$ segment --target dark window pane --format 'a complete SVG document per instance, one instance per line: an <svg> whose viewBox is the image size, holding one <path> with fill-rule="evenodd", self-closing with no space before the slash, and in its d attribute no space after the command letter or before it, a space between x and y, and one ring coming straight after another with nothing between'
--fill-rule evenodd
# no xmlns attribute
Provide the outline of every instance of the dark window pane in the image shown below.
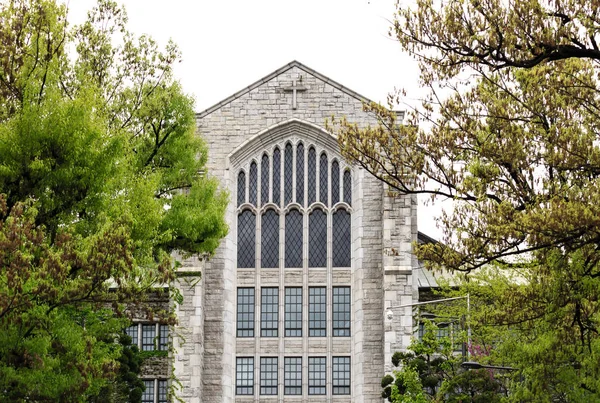
<svg viewBox="0 0 600 403"><path fill-rule="evenodd" d="M331 188L332 206L340 201L339 197L340 195L340 178L339 163L333 160L331 168Z"/></svg>
<svg viewBox="0 0 600 403"><path fill-rule="evenodd" d="M158 382L158 403L167 403L167 383L166 379L159 379Z"/></svg>
<svg viewBox="0 0 600 403"><path fill-rule="evenodd" d="M320 176L319 185L319 200L326 205L328 205L328 159L326 154L322 153L320 157L320 162L319 169L320 167L319 178Z"/></svg>
<svg viewBox="0 0 600 403"><path fill-rule="evenodd" d="M279 319L278 304L279 299L278 296L278 288L261 288L261 337L278 337L278 323Z"/></svg>
<svg viewBox="0 0 600 403"><path fill-rule="evenodd" d="M142 351L151 351L155 350L156 324L142 324Z"/></svg>
<svg viewBox="0 0 600 403"><path fill-rule="evenodd" d="M289 287L285 289L285 337L302 337L302 287Z"/></svg>
<svg viewBox="0 0 600 403"><path fill-rule="evenodd" d="M274 357L260 357L260 395L277 395L278 383L278 358Z"/></svg>
<svg viewBox="0 0 600 403"><path fill-rule="evenodd" d="M350 376L351 372L350 367L350 357L332 357L332 385L333 391L331 392L335 395L350 395Z"/></svg>
<svg viewBox="0 0 600 403"><path fill-rule="evenodd" d="M262 218L261 239L261 266L264 268L275 268L279 267L279 215L273 210L269 210L264 213Z"/></svg>
<svg viewBox="0 0 600 403"><path fill-rule="evenodd" d="M309 363L308 373L309 377L308 386L309 390L308 391L309 395L322 395L326 394L326 357L308 357Z"/></svg>
<svg viewBox="0 0 600 403"><path fill-rule="evenodd" d="M255 162L252 162L250 166L249 177L249 203L255 206L257 205L257 196L258 182L257 184L258 179L257 166Z"/></svg>
<svg viewBox="0 0 600 403"><path fill-rule="evenodd" d="M351 328L351 302L350 287L333 287L333 336L338 336L349 337Z"/></svg>
<svg viewBox="0 0 600 403"><path fill-rule="evenodd" d="M238 206L242 205L245 201L245 186L246 188L245 179L245 172L241 171L238 175L237 198Z"/></svg>
<svg viewBox="0 0 600 403"><path fill-rule="evenodd" d="M254 395L254 357L238 357L236 360L236 395Z"/></svg>
<svg viewBox="0 0 600 403"><path fill-rule="evenodd" d="M237 288L237 337L254 337L254 326L255 304L255 292L254 288Z"/></svg>
<svg viewBox="0 0 600 403"><path fill-rule="evenodd" d="M308 167L307 178L308 200L308 206L316 201L316 187L317 183L316 176L316 152L314 147L310 147L308 154Z"/></svg>
<svg viewBox="0 0 600 403"><path fill-rule="evenodd" d="M303 215L297 210L292 210L286 215L285 224L285 268L298 268L302 267L303 232Z"/></svg>
<svg viewBox="0 0 600 403"><path fill-rule="evenodd" d="M344 186L344 202L345 202L350 205L352 204L352 187L351 174L349 170L345 170L343 178Z"/></svg>
<svg viewBox="0 0 600 403"><path fill-rule="evenodd" d="M132 338L132 345L135 345L139 347L138 332L139 325L137 324L133 324L125 329L125 333Z"/></svg>
<svg viewBox="0 0 600 403"><path fill-rule="evenodd" d="M287 143L285 147L284 160L284 206L292 202L293 190L293 150L291 144Z"/></svg>
<svg viewBox="0 0 600 403"><path fill-rule="evenodd" d="M309 217L309 267L326 267L327 257L327 214L319 209L312 211Z"/></svg>
<svg viewBox="0 0 600 403"><path fill-rule="evenodd" d="M302 357L285 357L284 362L284 395L302 395Z"/></svg>
<svg viewBox="0 0 600 403"><path fill-rule="evenodd" d="M256 219L255 215L252 211L246 210L238 215L238 254L237 258L238 262L238 268L255 268L255 259Z"/></svg>
<svg viewBox="0 0 600 403"><path fill-rule="evenodd" d="M166 403L169 401L167 400L168 394L168 387L167 380L158 380L158 403Z"/></svg>
<svg viewBox="0 0 600 403"><path fill-rule="evenodd" d="M327 310L326 303L326 287L309 287L309 336L323 337L326 336L326 315Z"/></svg>
<svg viewBox="0 0 600 403"><path fill-rule="evenodd" d="M280 206L280 192L281 164L280 151L277 147L273 153L273 201L276 205Z"/></svg>
<svg viewBox="0 0 600 403"><path fill-rule="evenodd" d="M304 147L302 143L299 143L296 150L296 202L300 204L300 205L304 205L304 152Z"/></svg>
<svg viewBox="0 0 600 403"><path fill-rule="evenodd" d="M333 267L351 267L351 214L344 210L338 210L333 214L332 233L332 243Z"/></svg>
<svg viewBox="0 0 600 403"><path fill-rule="evenodd" d="M164 324L160 324L159 327L159 338L158 349L162 351L164 351L168 350L169 336L169 326Z"/></svg>
<svg viewBox="0 0 600 403"><path fill-rule="evenodd" d="M266 205L269 201L269 158L267 154L264 154L261 161L261 205Z"/></svg>
<svg viewBox="0 0 600 403"><path fill-rule="evenodd" d="M142 395L142 403L154 403L154 380L145 380L143 381L145 388L145 389Z"/></svg>

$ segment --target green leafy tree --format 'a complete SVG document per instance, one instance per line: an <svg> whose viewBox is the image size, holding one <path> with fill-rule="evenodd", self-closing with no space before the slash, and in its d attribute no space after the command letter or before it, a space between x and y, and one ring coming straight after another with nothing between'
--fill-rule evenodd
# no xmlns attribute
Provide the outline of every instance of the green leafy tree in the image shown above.
<svg viewBox="0 0 600 403"><path fill-rule="evenodd" d="M195 132L193 101L172 77L172 66L180 57L173 43L162 50L147 36L136 38L126 30L127 14L112 1L101 0L82 25L71 27L67 20L67 6L54 0L11 0L0 5L0 401L82 401L93 397L117 378L124 347L115 341L128 322L126 303L141 301L154 284L168 284L174 279L173 249L189 254L212 253L228 229L223 216L228 197L205 172L207 148ZM155 312L167 323L174 323L169 313Z"/></svg>
<svg viewBox="0 0 600 403"><path fill-rule="evenodd" d="M535 0L513 1L489 0L417 0L411 7L399 4L390 33L420 65L420 83L425 93L422 103L409 110L402 126L390 109L374 104L364 106L381 122L375 127L360 127L341 120L336 128L344 155L387 184L394 192L453 200L454 208L441 216L438 223L444 234L442 243L415 246L417 255L432 267L468 272L492 266L501 275L489 280L490 292L480 289L487 316L482 323L511 329L496 338L495 343L506 341L507 363L524 371L523 398L538 401L575 401L600 399L598 334L600 329L598 300L600 248L600 144L599 31L598 3L591 0ZM399 101L403 93L391 97L392 102Z"/></svg>
<svg viewBox="0 0 600 403"><path fill-rule="evenodd" d="M407 352L395 352L392 358L393 365L401 368L392 375L386 375L382 380L382 396L392 403L416 402L483 403L490 403L499 402L506 394L506 389L500 380L491 372L487 370L465 370L460 367L463 357L454 353L453 346L455 341L447 337L437 337L438 325L426 319L423 335L420 340L413 340Z"/></svg>

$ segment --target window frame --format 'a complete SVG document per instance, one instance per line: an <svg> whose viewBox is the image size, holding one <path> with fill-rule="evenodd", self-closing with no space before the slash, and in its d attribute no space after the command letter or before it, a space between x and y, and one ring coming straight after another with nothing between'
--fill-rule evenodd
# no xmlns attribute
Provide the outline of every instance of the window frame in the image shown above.
<svg viewBox="0 0 600 403"><path fill-rule="evenodd" d="M236 357L236 386L235 394L242 396L250 396L254 395L254 357L245 357ZM247 359L247 362L243 361ZM244 377L245 374L248 377Z"/></svg>
<svg viewBox="0 0 600 403"><path fill-rule="evenodd" d="M237 287L236 314L236 337L245 338L254 337L255 331L255 315L256 295L254 287ZM250 294L239 294L245 290L249 291L252 290L252 295L250 298ZM248 307L248 310L241 310L240 307ZM240 316L246 314L246 317ZM242 298L246 297L246 299Z"/></svg>

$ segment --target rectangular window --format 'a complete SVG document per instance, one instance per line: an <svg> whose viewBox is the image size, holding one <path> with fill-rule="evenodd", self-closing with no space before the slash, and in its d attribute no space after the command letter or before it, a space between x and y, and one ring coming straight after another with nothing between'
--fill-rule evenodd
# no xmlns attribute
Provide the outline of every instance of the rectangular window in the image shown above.
<svg viewBox="0 0 600 403"><path fill-rule="evenodd" d="M308 391L309 395L326 395L326 357L309 357L309 363L308 374L309 378L308 382Z"/></svg>
<svg viewBox="0 0 600 403"><path fill-rule="evenodd" d="M167 380L158 380L158 403L166 403L169 401L167 400L168 394Z"/></svg>
<svg viewBox="0 0 600 403"><path fill-rule="evenodd" d="M285 357L284 362L284 395L302 395L302 357Z"/></svg>
<svg viewBox="0 0 600 403"><path fill-rule="evenodd" d="M133 345L139 346L138 333L139 324L133 324L125 329L125 333L129 336L130 336L132 340L131 343Z"/></svg>
<svg viewBox="0 0 600 403"><path fill-rule="evenodd" d="M145 388L145 389L142 395L142 403L154 403L154 381L153 379L151 380L145 380L143 381Z"/></svg>
<svg viewBox="0 0 600 403"><path fill-rule="evenodd" d="M158 349L162 351L164 351L168 350L169 334L169 326L164 324L160 324L159 327L159 338Z"/></svg>
<svg viewBox="0 0 600 403"><path fill-rule="evenodd" d="M238 288L237 293L237 337L254 337L254 323L255 301L255 292L254 288Z"/></svg>
<svg viewBox="0 0 600 403"><path fill-rule="evenodd" d="M326 287L309 287L309 336L323 337L326 336L326 310L327 312L326 303Z"/></svg>
<svg viewBox="0 0 600 403"><path fill-rule="evenodd" d="M334 395L350 395L350 357L332 357L332 386Z"/></svg>
<svg viewBox="0 0 600 403"><path fill-rule="evenodd" d="M142 342L141 351L151 351L155 350L156 324L142 324Z"/></svg>
<svg viewBox="0 0 600 403"><path fill-rule="evenodd" d="M350 287L333 287L333 336L350 336L351 309L350 302Z"/></svg>
<svg viewBox="0 0 600 403"><path fill-rule="evenodd" d="M278 391L278 357L260 357L260 395L277 395Z"/></svg>
<svg viewBox="0 0 600 403"><path fill-rule="evenodd" d="M254 357L238 357L236 360L236 395L254 395Z"/></svg>
<svg viewBox="0 0 600 403"><path fill-rule="evenodd" d="M261 288L261 337L278 337L278 325L279 321L278 302L279 298L278 293L278 288Z"/></svg>
<svg viewBox="0 0 600 403"><path fill-rule="evenodd" d="M289 287L285 289L285 337L302 337L302 287Z"/></svg>

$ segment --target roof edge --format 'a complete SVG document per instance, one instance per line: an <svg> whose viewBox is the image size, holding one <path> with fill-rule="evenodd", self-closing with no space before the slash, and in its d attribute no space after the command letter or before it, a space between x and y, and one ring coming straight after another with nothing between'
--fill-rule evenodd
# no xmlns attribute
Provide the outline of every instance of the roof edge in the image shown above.
<svg viewBox="0 0 600 403"><path fill-rule="evenodd" d="M358 100L369 103L374 101L350 89L322 74L314 70L295 60L294 60L246 87L208 108L200 112L196 113L196 118L203 118L216 110L228 104L277 76L294 67L297 67L309 74L314 76L326 83Z"/></svg>

